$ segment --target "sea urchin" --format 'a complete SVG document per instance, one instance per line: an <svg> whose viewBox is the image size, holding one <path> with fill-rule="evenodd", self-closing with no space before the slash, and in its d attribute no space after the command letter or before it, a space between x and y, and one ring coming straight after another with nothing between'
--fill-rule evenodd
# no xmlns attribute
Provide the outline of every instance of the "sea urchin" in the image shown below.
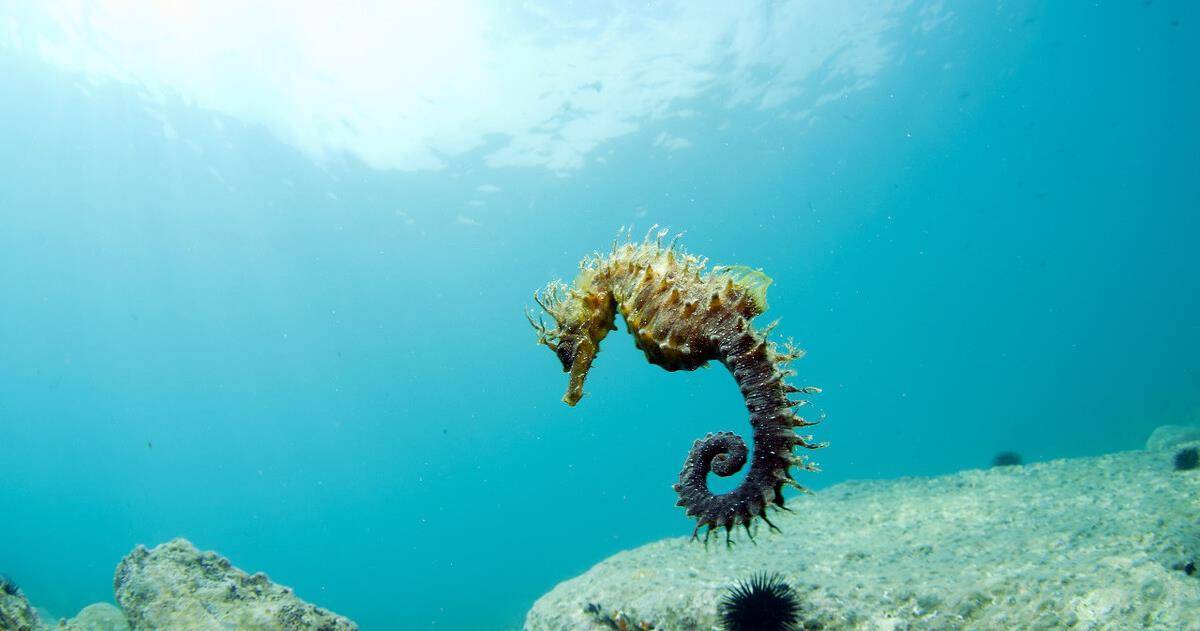
<svg viewBox="0 0 1200 631"><path fill-rule="evenodd" d="M797 629L801 608L799 598L793 589L777 574L760 573L751 576L748 581L741 581L730 590L719 604L718 611L726 631L787 631Z"/></svg>
<svg viewBox="0 0 1200 631"><path fill-rule="evenodd" d="M1200 451L1195 447L1182 449L1175 454L1174 459L1174 469L1177 471L1186 471L1196 469L1200 466Z"/></svg>
<svg viewBox="0 0 1200 631"><path fill-rule="evenodd" d="M1010 451L1005 451L999 453L994 456L992 464L993 467L1018 466L1022 464L1022 458L1018 453Z"/></svg>

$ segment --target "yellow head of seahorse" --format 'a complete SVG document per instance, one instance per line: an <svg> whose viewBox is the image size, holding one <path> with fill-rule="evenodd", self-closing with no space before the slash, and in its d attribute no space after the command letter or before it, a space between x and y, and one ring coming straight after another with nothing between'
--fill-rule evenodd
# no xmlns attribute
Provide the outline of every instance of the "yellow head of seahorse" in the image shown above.
<svg viewBox="0 0 1200 631"><path fill-rule="evenodd" d="M599 349L600 342L614 326L615 304L609 291L596 281L595 269L584 269L572 287L558 281L551 282L543 291L535 293L534 299L543 310L555 320L555 326L548 326L540 317L535 321L531 312L525 313L539 336L538 342L547 346L554 352L562 363L564 372L569 372L569 384L562 401L573 407L582 397L584 380Z"/></svg>

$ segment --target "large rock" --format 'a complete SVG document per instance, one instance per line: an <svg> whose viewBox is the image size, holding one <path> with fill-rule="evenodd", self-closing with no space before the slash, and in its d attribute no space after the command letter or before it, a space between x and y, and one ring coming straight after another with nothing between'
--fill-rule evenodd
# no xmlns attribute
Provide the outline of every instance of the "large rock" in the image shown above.
<svg viewBox="0 0 1200 631"><path fill-rule="evenodd" d="M42 627L35 611L17 585L5 576L0 575L0 631L40 631Z"/></svg>
<svg viewBox="0 0 1200 631"><path fill-rule="evenodd" d="M1166 451L1192 443L1200 443L1200 427L1175 425L1165 425L1157 427L1148 439L1146 445L1146 451Z"/></svg>
<svg viewBox="0 0 1200 631"><path fill-rule="evenodd" d="M111 604L105 603L96 603L83 608L74 618L60 621L54 631L130 631L130 627L122 611Z"/></svg>
<svg viewBox="0 0 1200 631"><path fill-rule="evenodd" d="M755 546L744 539L728 551L722 541L705 546L683 538L669 539L617 554L578 577L561 584L537 601L527 616L526 629L610 629L618 611L630 629L643 622L661 629L716 629L718 601L732 584L758 571L779 572L800 594L806 628L841 629L1195 629L1200 628L1200 523L1200 471L1176 472L1163 454L1138 451L1093 458L963 472L939 478L845 483L789 504L796 512L772 517L784 534L760 532Z"/></svg>
<svg viewBox="0 0 1200 631"><path fill-rule="evenodd" d="M357 631L357 625L345 618L302 601L288 588L274 584L262 573L250 575L235 567L226 559L212 552L201 553L185 539L176 539L149 550L140 545L123 559L117 568L115 578L116 599L123 609L133 631L175 629L199 631L236 629L250 631Z"/></svg>

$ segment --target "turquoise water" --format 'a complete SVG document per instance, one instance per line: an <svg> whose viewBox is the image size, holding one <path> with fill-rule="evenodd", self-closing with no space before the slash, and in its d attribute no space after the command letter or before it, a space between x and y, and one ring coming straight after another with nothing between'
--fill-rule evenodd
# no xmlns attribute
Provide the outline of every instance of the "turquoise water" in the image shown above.
<svg viewBox="0 0 1200 631"><path fill-rule="evenodd" d="M748 431L743 404L724 369L670 374L646 362L623 329L608 338L578 408L559 403L567 382L554 357L538 346L521 312L545 281L572 275L581 256L607 246L621 225L682 229L687 247L718 262L762 267L772 278L769 318L807 350L798 381L822 386L821 471L801 480L816 490L847 479L932 475L987 465L996 451L1015 450L1028 462L1138 448L1156 425L1200 420L1200 286L1196 250L1200 229L1200 52L1192 2L863 4L845 12L805 2L703 12L674 5L499 8L449 3L332 19L309 7L230 17L162 14L99 1L81 16L55 3L16 3L0 12L0 387L0 565L38 605L62 616L112 596L112 569L130 548L183 536L370 628L517 628L534 598L614 552L692 530L670 490L691 441L713 430Z"/></svg>

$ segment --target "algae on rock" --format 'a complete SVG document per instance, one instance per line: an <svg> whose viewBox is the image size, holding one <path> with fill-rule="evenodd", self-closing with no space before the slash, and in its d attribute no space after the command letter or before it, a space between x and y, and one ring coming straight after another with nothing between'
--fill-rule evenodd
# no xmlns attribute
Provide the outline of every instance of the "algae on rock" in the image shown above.
<svg viewBox="0 0 1200 631"><path fill-rule="evenodd" d="M83 608L74 618L60 621L57 627L53 627L55 631L130 631L130 626L121 610L112 604L104 603L96 603Z"/></svg>
<svg viewBox="0 0 1200 631"><path fill-rule="evenodd" d="M250 575L235 567L226 559L213 552L200 552L189 541L179 538L151 549L139 546L123 559L117 569L114 583L117 601L123 609L133 631L160 629L188 629L194 631L236 629L270 631L357 631L357 625L348 619L300 600L289 588L274 584L262 572Z"/></svg>
<svg viewBox="0 0 1200 631"><path fill-rule="evenodd" d="M0 630L7 631L40 631L42 627L36 612L17 585L7 578L0 574Z"/></svg>

